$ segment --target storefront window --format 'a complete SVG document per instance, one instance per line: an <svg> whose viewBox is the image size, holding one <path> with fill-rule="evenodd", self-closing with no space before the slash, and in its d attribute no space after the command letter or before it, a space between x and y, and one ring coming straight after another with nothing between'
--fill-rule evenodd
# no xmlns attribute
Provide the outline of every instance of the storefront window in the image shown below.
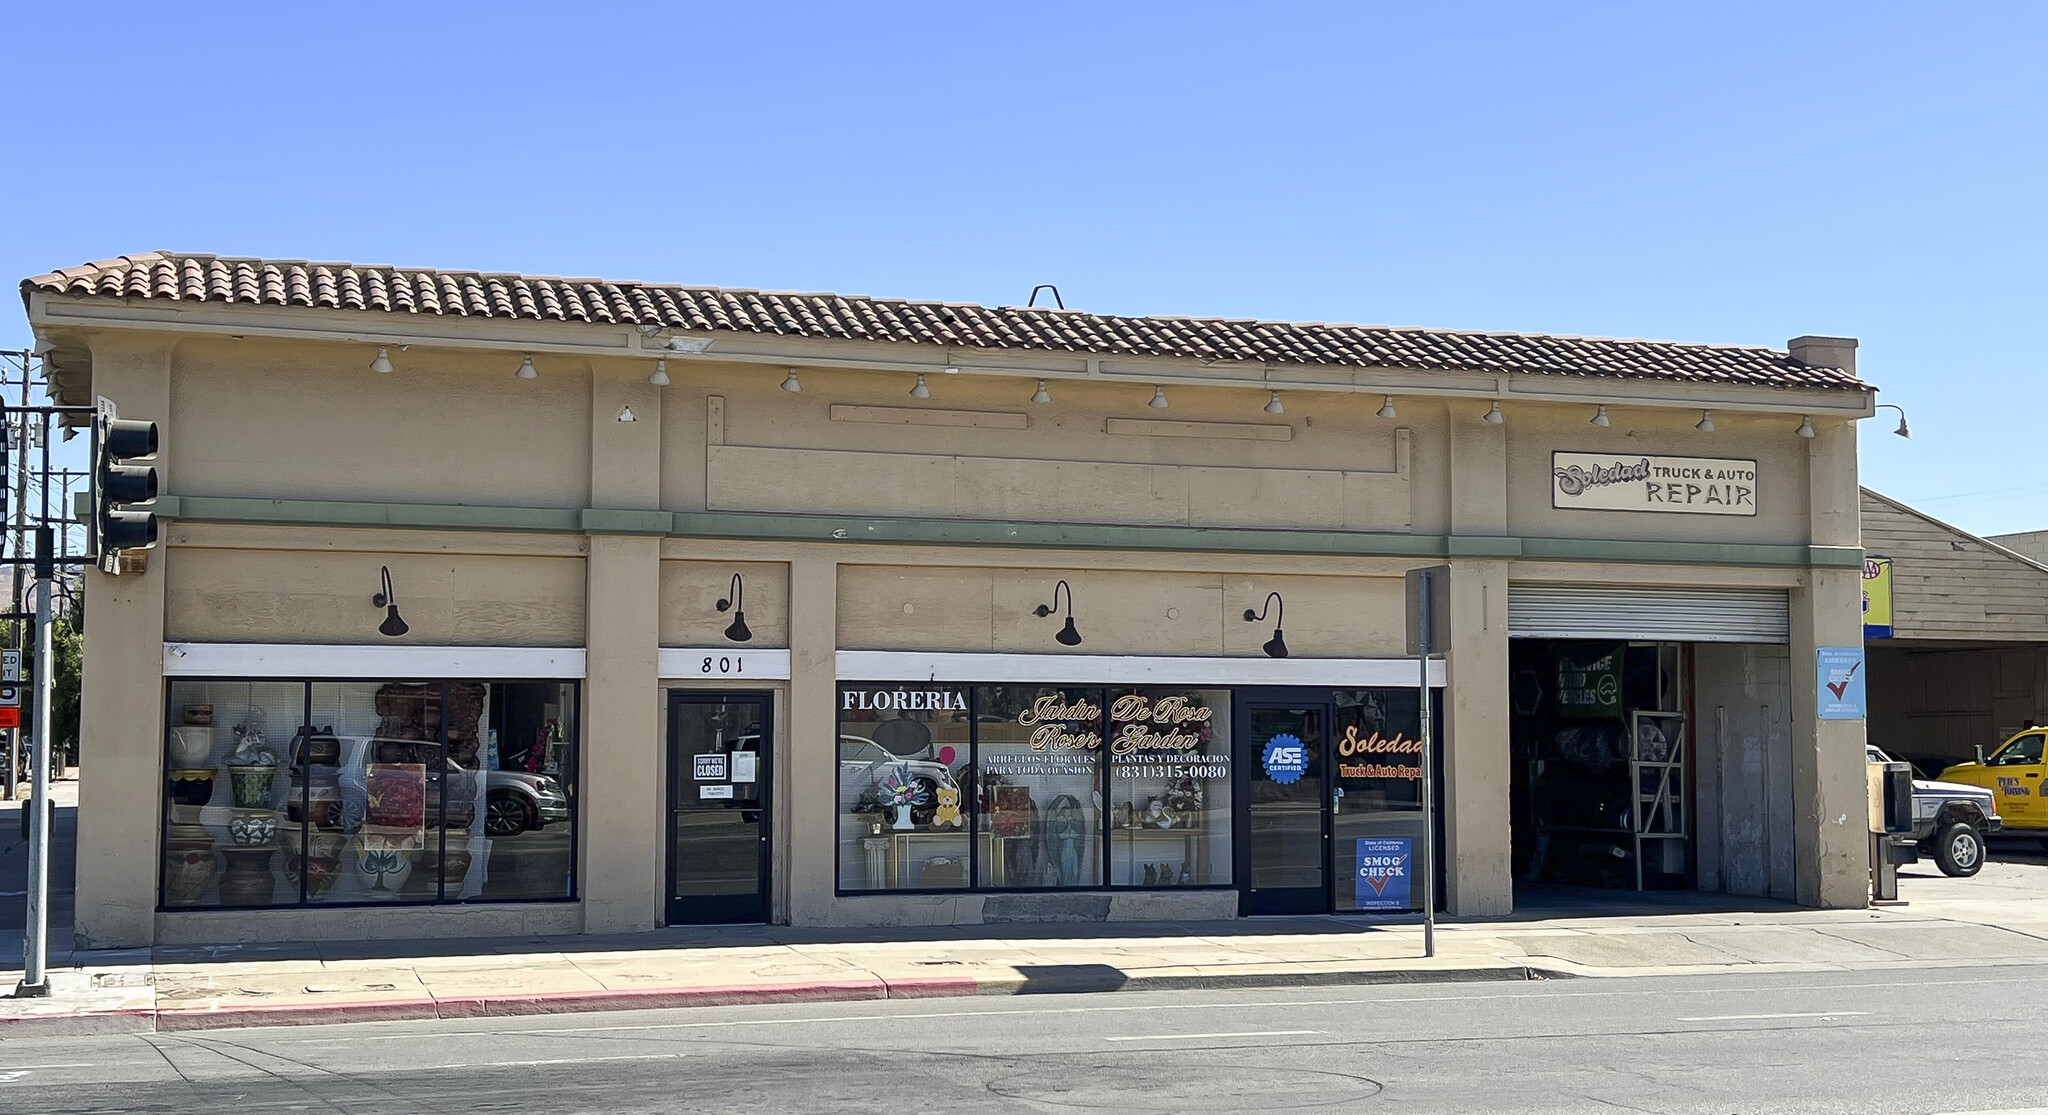
<svg viewBox="0 0 2048 1115"><path fill-rule="evenodd" d="M1333 894L1335 909L1400 912L1420 909L1423 897L1418 876L1422 849L1420 695L1413 689L1336 690L1334 757L1335 772L1331 821L1338 880Z"/></svg>
<svg viewBox="0 0 2048 1115"><path fill-rule="evenodd" d="M952 889L969 885L972 718L967 688L927 683L896 686L850 686L840 689L838 752L840 887L845 890Z"/></svg>
<svg viewBox="0 0 2048 1115"><path fill-rule="evenodd" d="M976 689L976 759L980 827L986 834L978 864L977 885L987 887L1101 887L1103 709L1100 690L1025 686L989 686Z"/></svg>
<svg viewBox="0 0 2048 1115"><path fill-rule="evenodd" d="M1229 690L1154 688L1110 691L1108 705L1110 881L1113 886L1173 886L1229 884L1232 880L1231 831L1231 714Z"/></svg>
<svg viewBox="0 0 2048 1115"><path fill-rule="evenodd" d="M175 681L170 687L166 848L162 896L164 907L401 903L573 897L571 812L575 686L560 682L489 683L465 681L317 682Z"/></svg>

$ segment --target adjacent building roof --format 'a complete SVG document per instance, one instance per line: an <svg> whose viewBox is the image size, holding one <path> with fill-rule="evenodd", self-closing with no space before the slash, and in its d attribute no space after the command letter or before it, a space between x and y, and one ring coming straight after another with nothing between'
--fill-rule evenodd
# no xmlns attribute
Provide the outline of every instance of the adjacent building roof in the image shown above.
<svg viewBox="0 0 2048 1115"><path fill-rule="evenodd" d="M987 349L1029 350L1203 360L1636 378L1794 388L1865 389L1850 371L1801 364L1784 351L1756 347L1378 326L1210 318L1106 315L1075 310L999 307L820 293L808 294L642 283L157 252L89 263L23 280L24 299L36 292L58 295L626 325Z"/></svg>

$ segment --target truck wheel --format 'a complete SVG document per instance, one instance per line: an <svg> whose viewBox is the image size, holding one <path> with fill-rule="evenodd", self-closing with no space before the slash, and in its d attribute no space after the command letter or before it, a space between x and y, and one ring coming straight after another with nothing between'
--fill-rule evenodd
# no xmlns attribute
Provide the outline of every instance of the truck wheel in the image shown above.
<svg viewBox="0 0 2048 1115"><path fill-rule="evenodd" d="M1942 829L1932 841L1933 855L1939 869L1949 877L1969 877L1979 873L1984 859L1985 847L1982 835L1977 828L1965 822L1957 822Z"/></svg>

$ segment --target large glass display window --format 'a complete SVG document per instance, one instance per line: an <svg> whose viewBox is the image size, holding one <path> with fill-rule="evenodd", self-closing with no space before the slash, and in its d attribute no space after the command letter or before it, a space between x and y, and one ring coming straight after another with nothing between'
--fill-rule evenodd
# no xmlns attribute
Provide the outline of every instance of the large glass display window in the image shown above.
<svg viewBox="0 0 2048 1115"><path fill-rule="evenodd" d="M977 886L994 888L1093 887L1102 885L1102 797L1103 709L1100 690L1026 686L986 686L976 688L976 776L980 825L988 833L977 866Z"/></svg>
<svg viewBox="0 0 2048 1115"><path fill-rule="evenodd" d="M1424 896L1415 875L1422 858L1423 836L1420 697L1414 689L1336 690L1331 828L1337 870L1332 899L1337 911L1419 912Z"/></svg>
<svg viewBox="0 0 2048 1115"><path fill-rule="evenodd" d="M1231 824L1232 752L1230 690L1148 688L1109 691L1108 706L1110 883L1114 886L1158 887L1232 883Z"/></svg>
<svg viewBox="0 0 2048 1115"><path fill-rule="evenodd" d="M167 909L564 899L573 897L575 685L569 682L176 680L169 686L165 850L160 903Z"/></svg>
<svg viewBox="0 0 2048 1115"><path fill-rule="evenodd" d="M1232 882L1230 692L1222 689L1108 689L1086 686L921 684L841 686L838 743L839 890L850 893L901 890L1023 890L1227 886Z"/></svg>
<svg viewBox="0 0 2048 1115"><path fill-rule="evenodd" d="M837 747L841 889L855 891L960 889L969 885L971 830L969 793L973 726L969 688L930 683L921 685L841 687Z"/></svg>

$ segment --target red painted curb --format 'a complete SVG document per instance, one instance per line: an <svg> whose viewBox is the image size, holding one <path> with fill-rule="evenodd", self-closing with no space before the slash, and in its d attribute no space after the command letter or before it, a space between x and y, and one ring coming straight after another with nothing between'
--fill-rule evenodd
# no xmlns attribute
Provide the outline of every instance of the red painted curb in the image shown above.
<svg viewBox="0 0 2048 1115"><path fill-rule="evenodd" d="M213 1029L265 1025L312 1025L345 1022L421 1020L439 1017L438 1005L432 998L346 1002L236 1006L206 1009L159 1008L156 1012L156 1029L160 1032Z"/></svg>
<svg viewBox="0 0 2048 1115"><path fill-rule="evenodd" d="M982 985L976 978L968 976L948 977L913 977L886 980L887 998L900 999L975 996L981 993Z"/></svg>
<svg viewBox="0 0 2048 1115"><path fill-rule="evenodd" d="M440 999L441 1018L483 1017L773 1003L876 1000L888 997L886 986L877 979L796 983L540 993L528 995L462 996Z"/></svg>

